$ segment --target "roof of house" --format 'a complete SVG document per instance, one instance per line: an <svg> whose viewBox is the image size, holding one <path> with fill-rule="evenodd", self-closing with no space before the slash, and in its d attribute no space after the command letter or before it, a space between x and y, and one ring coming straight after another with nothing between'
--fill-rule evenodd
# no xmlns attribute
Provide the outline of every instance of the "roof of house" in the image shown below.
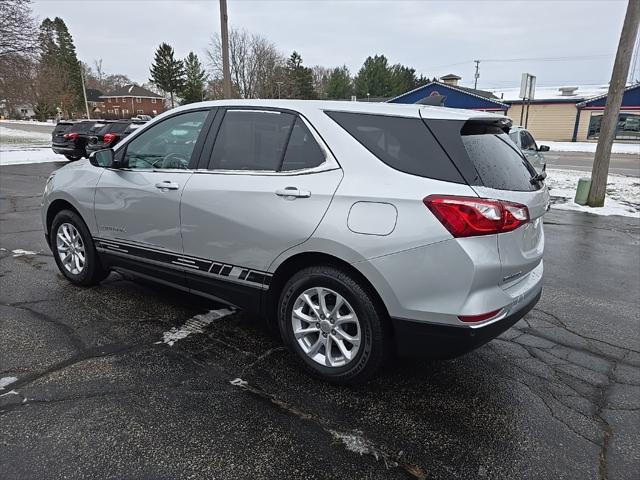
<svg viewBox="0 0 640 480"><path fill-rule="evenodd" d="M458 85L453 85L438 81L433 81L402 94L389 100L391 102L412 93L433 85L437 85L446 88L490 101L503 106L507 107L501 99L495 96L492 92L465 87Z"/></svg>
<svg viewBox="0 0 640 480"><path fill-rule="evenodd" d="M573 95L563 95L561 89L566 89L569 87L563 86L536 87L533 102L541 102L578 103L584 100L601 95L606 95L608 90L608 85L574 85L575 90ZM503 88L491 89L492 93L500 98L502 94L502 101L510 103L518 103L523 101L519 97L520 87L513 87L509 88Z"/></svg>
<svg viewBox="0 0 640 480"><path fill-rule="evenodd" d="M100 102L100 98L103 94L100 90L96 89L86 88L86 93L87 101L92 102Z"/></svg>
<svg viewBox="0 0 640 480"><path fill-rule="evenodd" d="M155 93L149 90L134 84L130 84L121 86L106 94L102 95L102 98L113 97L142 97L159 98L163 98L162 96Z"/></svg>

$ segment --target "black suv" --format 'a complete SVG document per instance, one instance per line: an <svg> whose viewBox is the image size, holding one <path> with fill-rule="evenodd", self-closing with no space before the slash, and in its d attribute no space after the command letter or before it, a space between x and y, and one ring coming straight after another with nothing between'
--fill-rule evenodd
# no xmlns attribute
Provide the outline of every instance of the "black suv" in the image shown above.
<svg viewBox="0 0 640 480"><path fill-rule="evenodd" d="M62 121L58 123L52 133L52 151L57 154L62 154L69 160L74 161L88 155L86 151L86 146L90 137L105 126L108 122L101 120L86 120L82 121Z"/></svg>
<svg viewBox="0 0 640 480"><path fill-rule="evenodd" d="M117 143L136 129L145 123L141 121L121 120L104 125L95 135L91 136L86 146L86 151L88 155L95 151L114 147Z"/></svg>

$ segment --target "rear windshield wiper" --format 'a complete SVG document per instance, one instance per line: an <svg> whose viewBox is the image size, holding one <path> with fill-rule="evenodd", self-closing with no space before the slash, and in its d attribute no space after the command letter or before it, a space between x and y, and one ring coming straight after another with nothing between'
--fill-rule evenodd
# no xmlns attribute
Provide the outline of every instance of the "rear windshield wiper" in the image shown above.
<svg viewBox="0 0 640 480"><path fill-rule="evenodd" d="M544 170L543 172L535 175L530 178L530 182L531 184L535 184L544 180L547 176L546 172Z"/></svg>

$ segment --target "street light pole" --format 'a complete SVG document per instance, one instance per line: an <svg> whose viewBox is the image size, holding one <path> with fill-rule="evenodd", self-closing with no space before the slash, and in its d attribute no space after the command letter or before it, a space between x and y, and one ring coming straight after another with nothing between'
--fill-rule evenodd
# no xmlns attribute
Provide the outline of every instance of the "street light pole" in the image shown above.
<svg viewBox="0 0 640 480"><path fill-rule="evenodd" d="M90 115L87 98L85 84L83 68L83 66L80 62L80 70L82 87L85 106L86 111L87 119L91 119Z"/></svg>
<svg viewBox="0 0 640 480"><path fill-rule="evenodd" d="M587 204L592 207L600 207L604 205L612 145L616 134L619 114L628 74L634 45L640 21L640 0L629 0L620 39L609 87L605 109L602 120L592 171L592 179L588 197Z"/></svg>
<svg viewBox="0 0 640 480"><path fill-rule="evenodd" d="M229 48L228 27L227 0L219 0L220 10L221 34L223 73L223 93L225 99L231 99L231 83L229 61Z"/></svg>

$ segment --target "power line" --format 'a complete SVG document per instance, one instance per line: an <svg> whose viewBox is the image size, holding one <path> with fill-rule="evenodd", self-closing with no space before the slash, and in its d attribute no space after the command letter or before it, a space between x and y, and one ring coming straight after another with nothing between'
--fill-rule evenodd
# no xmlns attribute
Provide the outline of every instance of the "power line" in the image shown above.
<svg viewBox="0 0 640 480"><path fill-rule="evenodd" d="M592 60L606 58L612 58L615 54L598 54L596 55L568 56L550 57L537 57L497 59L479 59L484 62L503 63L508 63L528 61L573 61ZM424 69L426 71L462 65L468 65L476 61L471 59L464 61L448 64L428 67Z"/></svg>

